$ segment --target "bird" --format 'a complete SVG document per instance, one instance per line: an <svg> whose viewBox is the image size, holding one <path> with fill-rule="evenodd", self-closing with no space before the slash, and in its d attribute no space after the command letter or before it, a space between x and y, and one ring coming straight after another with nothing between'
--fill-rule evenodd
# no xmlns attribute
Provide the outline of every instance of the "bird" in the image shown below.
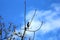
<svg viewBox="0 0 60 40"><path fill-rule="evenodd" d="M28 21L27 26L28 29L30 25Z"/></svg>
<svg viewBox="0 0 60 40"><path fill-rule="evenodd" d="M0 29L0 34L1 36L2 32Z"/></svg>

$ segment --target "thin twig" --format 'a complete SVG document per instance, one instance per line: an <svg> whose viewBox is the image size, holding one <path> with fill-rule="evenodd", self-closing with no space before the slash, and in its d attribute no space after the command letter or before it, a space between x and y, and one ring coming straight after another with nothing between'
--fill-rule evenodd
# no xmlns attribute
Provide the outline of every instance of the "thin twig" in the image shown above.
<svg viewBox="0 0 60 40"><path fill-rule="evenodd" d="M22 38L20 39L23 40L24 40L25 33L27 29L26 26L26 0L24 0L24 9L25 7L24 12L24 24L25 26Z"/></svg>
<svg viewBox="0 0 60 40"><path fill-rule="evenodd" d="M33 39L31 40L34 40L36 31L37 31L42 27L43 23L44 22L42 22L40 27L36 30L32 31L34 30L29 30L27 31L34 32Z"/></svg>
<svg viewBox="0 0 60 40"><path fill-rule="evenodd" d="M34 40L35 36L35 32L34 31L33 39L31 40Z"/></svg>
<svg viewBox="0 0 60 40"><path fill-rule="evenodd" d="M31 25L32 22L36 14L37 9L35 9L35 11L31 20L29 25Z"/></svg>
<svg viewBox="0 0 60 40"><path fill-rule="evenodd" d="M28 30L26 31L35 32L37 31L42 27L43 23L44 22L42 22L40 27L36 30L32 31L34 30Z"/></svg>

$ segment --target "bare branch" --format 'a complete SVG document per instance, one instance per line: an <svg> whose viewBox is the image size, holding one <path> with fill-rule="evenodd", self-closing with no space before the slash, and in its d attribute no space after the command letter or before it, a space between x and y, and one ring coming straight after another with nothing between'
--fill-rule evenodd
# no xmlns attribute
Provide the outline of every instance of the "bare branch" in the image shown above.
<svg viewBox="0 0 60 40"><path fill-rule="evenodd" d="M32 22L36 14L37 9L35 9L35 11L31 20L29 25L31 25Z"/></svg>
<svg viewBox="0 0 60 40"><path fill-rule="evenodd" d="M28 30L26 31L34 32L38 31L42 26L43 25L43 21L38 29L33 31L34 30Z"/></svg>
<svg viewBox="0 0 60 40"><path fill-rule="evenodd" d="M26 26L26 0L24 0L24 9L25 7L24 12L24 24L25 26L23 36L22 35L21 40L24 40L25 33L27 29Z"/></svg>
<svg viewBox="0 0 60 40"><path fill-rule="evenodd" d="M34 32L33 39L31 40L34 40L36 31L40 30L41 26L42 28L43 22L44 21L42 21L41 25L38 29L33 31L34 30L29 30L27 31Z"/></svg>

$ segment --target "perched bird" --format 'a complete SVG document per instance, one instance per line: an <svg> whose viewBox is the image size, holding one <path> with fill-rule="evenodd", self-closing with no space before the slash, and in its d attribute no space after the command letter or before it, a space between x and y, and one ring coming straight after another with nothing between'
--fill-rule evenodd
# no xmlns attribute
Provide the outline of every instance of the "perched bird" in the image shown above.
<svg viewBox="0 0 60 40"><path fill-rule="evenodd" d="M27 26L28 29L30 25L28 21Z"/></svg>
<svg viewBox="0 0 60 40"><path fill-rule="evenodd" d="M0 34L1 36L2 32L0 29Z"/></svg>

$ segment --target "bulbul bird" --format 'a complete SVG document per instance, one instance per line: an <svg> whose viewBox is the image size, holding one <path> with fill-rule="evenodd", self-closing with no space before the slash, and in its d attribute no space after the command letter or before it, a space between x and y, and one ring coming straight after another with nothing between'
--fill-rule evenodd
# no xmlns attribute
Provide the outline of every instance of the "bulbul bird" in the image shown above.
<svg viewBox="0 0 60 40"><path fill-rule="evenodd" d="M2 32L0 29L0 34L1 36Z"/></svg>
<svg viewBox="0 0 60 40"><path fill-rule="evenodd" d="M30 25L28 21L27 26L28 29Z"/></svg>

